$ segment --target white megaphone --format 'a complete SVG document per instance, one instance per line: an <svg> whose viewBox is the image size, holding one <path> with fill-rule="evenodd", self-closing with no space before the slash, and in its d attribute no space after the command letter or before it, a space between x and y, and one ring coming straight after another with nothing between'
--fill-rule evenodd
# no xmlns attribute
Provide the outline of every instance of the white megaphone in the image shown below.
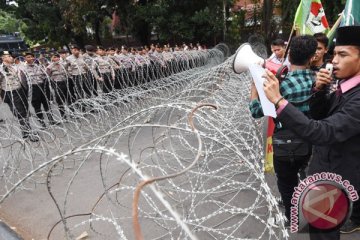
<svg viewBox="0 0 360 240"><path fill-rule="evenodd" d="M265 66L265 60L257 55L252 49L251 45L248 43L243 43L238 49L235 55L233 63L233 69L235 73L241 73L249 69L247 68L252 64L257 64L261 66Z"/></svg>
<svg viewBox="0 0 360 240"><path fill-rule="evenodd" d="M256 54L252 49L251 45L248 43L243 43L238 49L234 57L233 66L233 68L234 72L239 74L247 70L251 64L257 64L269 70L280 80L284 79L286 75L288 72L288 67L285 65L274 63L268 60L267 61L261 57Z"/></svg>

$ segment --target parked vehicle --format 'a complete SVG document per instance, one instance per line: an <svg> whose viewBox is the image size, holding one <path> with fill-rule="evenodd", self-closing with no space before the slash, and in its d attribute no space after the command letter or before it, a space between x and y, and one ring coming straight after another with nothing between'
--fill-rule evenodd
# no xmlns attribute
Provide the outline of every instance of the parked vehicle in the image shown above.
<svg viewBox="0 0 360 240"><path fill-rule="evenodd" d="M14 53L18 53L27 51L28 49L28 47L24 41L17 35L19 34L13 34L9 35L0 35L0 51L10 51Z"/></svg>

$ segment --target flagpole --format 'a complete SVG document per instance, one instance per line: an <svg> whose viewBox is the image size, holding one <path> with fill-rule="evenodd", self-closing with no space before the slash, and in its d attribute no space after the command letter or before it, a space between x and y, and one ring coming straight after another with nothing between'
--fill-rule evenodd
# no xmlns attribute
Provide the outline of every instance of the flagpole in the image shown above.
<svg viewBox="0 0 360 240"><path fill-rule="evenodd" d="M341 12L339 15L338 19L337 20L334 24L329 32L328 32L327 36L329 40L328 46L329 44L329 47L332 43L333 45L333 40L336 30L340 24L344 14L344 12Z"/></svg>
<svg viewBox="0 0 360 240"><path fill-rule="evenodd" d="M332 28L335 28L333 27L337 28L339 26L343 16L343 12L341 13L340 14L340 15L336 22L334 24Z"/></svg>
<svg viewBox="0 0 360 240"><path fill-rule="evenodd" d="M292 28L292 30L290 34L289 38L287 42L286 49L285 47L284 62L287 57L289 49L290 44L294 35L296 35L295 28L295 23Z"/></svg>
<svg viewBox="0 0 360 240"><path fill-rule="evenodd" d="M295 24L298 14L300 14L301 10L301 6L303 6L302 3L303 5L303 0L301 0L298 7L296 11L295 18L293 23L291 32L289 36L285 50L284 61L284 63L286 59L289 51L290 44L292 40L292 39L296 34L296 22Z"/></svg>

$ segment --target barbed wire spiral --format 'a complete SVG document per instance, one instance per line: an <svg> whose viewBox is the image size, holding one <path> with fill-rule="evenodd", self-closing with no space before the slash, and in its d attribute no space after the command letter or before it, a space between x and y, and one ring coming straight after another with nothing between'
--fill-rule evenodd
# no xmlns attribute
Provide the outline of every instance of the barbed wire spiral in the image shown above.
<svg viewBox="0 0 360 240"><path fill-rule="evenodd" d="M62 120L52 97L51 113L58 123L42 129L32 109L30 121L33 131L38 133L40 141L34 142L23 140L20 133L21 129L5 104L0 105L7 119L0 125L1 165L0 213L25 193L34 208L49 207L40 216L49 217L45 225L32 230L32 239L74 239L85 231L91 239L284 239L288 237L281 212L277 207L275 198L265 180L263 169L263 144L261 126L263 122L253 120L247 107L251 78L248 73L234 74L232 68L233 56L229 57L227 45L221 44L206 51L191 51L177 55L175 59L165 65L137 66L135 62L129 69L121 71L127 86L117 90L78 100L70 106L65 106L67 118ZM48 195L47 203L36 201L43 195ZM259 52L264 51L257 45Z"/></svg>

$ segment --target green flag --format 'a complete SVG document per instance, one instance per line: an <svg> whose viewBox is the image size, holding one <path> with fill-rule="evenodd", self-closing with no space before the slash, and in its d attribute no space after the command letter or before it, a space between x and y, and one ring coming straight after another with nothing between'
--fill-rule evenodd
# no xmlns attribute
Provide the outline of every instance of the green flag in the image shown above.
<svg viewBox="0 0 360 240"><path fill-rule="evenodd" d="M336 31L339 26L345 26L360 25L360 1L358 0L347 0L344 11L341 14L340 18L334 25L330 31L328 32L327 36L329 39L329 45L333 44L333 41L335 37ZM338 22L340 20L340 25Z"/></svg>
<svg viewBox="0 0 360 240"><path fill-rule="evenodd" d="M316 33L322 32L327 33L329 26L326 18L325 13L320 0L301 0L296 12L294 23L294 27L298 35L299 34L308 34L312 35Z"/></svg>
<svg viewBox="0 0 360 240"><path fill-rule="evenodd" d="M343 14L343 16L340 26L345 26L360 25L360 1L358 0L347 0Z"/></svg>

